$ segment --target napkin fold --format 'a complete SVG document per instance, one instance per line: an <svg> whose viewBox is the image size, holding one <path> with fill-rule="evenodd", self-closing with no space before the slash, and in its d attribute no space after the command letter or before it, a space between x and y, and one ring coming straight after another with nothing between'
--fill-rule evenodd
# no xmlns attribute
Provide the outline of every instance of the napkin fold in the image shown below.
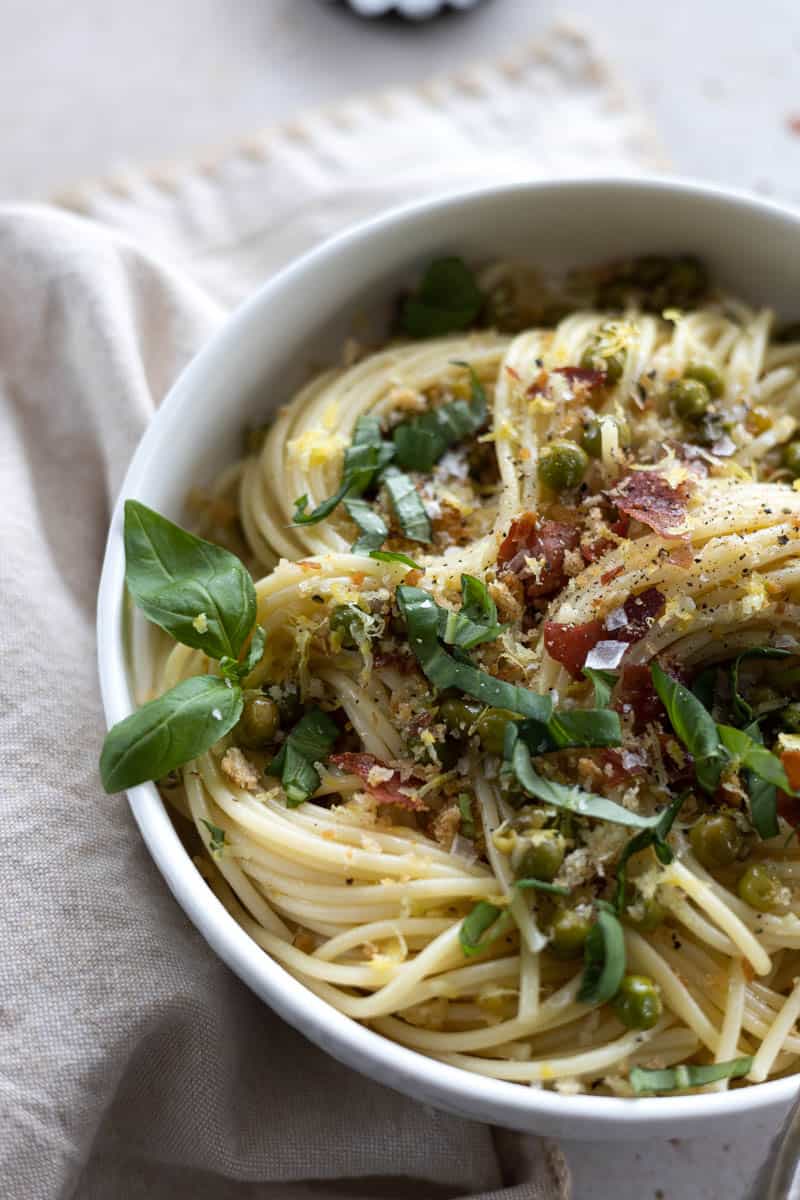
<svg viewBox="0 0 800 1200"><path fill-rule="evenodd" d="M89 186L63 199L84 218L44 207L0 210L0 712L4 773L0 852L3 946L0 955L0 1181L7 1200L247 1200L402 1197L562 1200L569 1193L566 1166L558 1148L536 1137L499 1131L432 1110L357 1075L328 1058L277 1018L215 958L178 908L147 855L123 797L104 797L95 768L104 725L96 678L94 624L96 591L110 510L141 431L180 370L219 326L231 304L293 255L347 222L394 202L466 184L582 169L633 170L656 155L639 118L618 101L584 41L563 33L518 59L415 90L355 101L252 140L211 161Z"/></svg>

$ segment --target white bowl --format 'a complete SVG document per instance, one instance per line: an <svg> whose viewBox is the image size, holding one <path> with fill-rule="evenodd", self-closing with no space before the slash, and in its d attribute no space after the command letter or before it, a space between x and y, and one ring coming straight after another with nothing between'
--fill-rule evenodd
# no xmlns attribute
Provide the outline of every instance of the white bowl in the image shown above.
<svg viewBox="0 0 800 1200"><path fill-rule="evenodd" d="M791 318L800 310L800 217L795 213L742 194L671 180L580 180L509 186L436 199L391 213L334 238L282 272L242 306L179 378L148 428L130 466L112 521L99 594L99 668L108 725L126 717L132 707L123 623L122 500L132 496L180 521L189 485L206 481L239 454L242 429L285 401L311 365L332 358L360 314L383 311L398 284L437 255L454 252L476 261L510 257L557 268L643 252L695 252L707 260L718 281L754 301L769 303ZM440 1063L394 1043L349 1019L313 995L251 941L210 892L181 844L155 786L148 784L130 790L130 804L148 848L179 903L212 947L242 979L280 1015L335 1058L389 1086L464 1117L551 1135L597 1139L691 1135L733 1129L739 1118L770 1115L778 1123L798 1088L797 1076L725 1093L630 1100L582 1095L573 1097L481 1077Z"/></svg>

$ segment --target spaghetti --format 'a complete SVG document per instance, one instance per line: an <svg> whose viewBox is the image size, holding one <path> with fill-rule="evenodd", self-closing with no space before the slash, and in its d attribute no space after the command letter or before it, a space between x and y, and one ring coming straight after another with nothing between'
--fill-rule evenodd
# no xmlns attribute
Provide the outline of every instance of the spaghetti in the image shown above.
<svg viewBox="0 0 800 1200"><path fill-rule="evenodd" d="M573 309L547 327L544 310L554 300L530 274L499 266L476 281L493 328L467 327L393 344L312 380L251 443L251 452L225 474L203 508L204 529L244 550L253 569L264 650L245 680L244 715L230 733L165 783L167 794L203 841L203 872L223 903L262 948L327 1003L410 1048L479 1074L532 1086L605 1093L726 1088L736 1077L753 1083L797 1069L800 1047L800 849L796 835L800 773L800 460L800 338L781 339L771 313L709 291L698 264L647 259L574 278L564 291ZM217 669L203 651L175 643L164 654L154 693ZM422 287L415 314L431 314L436 289Z"/></svg>

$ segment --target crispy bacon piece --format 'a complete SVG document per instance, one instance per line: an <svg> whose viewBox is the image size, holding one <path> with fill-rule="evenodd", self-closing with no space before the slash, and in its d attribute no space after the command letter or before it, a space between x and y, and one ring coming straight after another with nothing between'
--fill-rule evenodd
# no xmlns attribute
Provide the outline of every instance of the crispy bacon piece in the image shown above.
<svg viewBox="0 0 800 1200"><path fill-rule="evenodd" d="M570 625L549 621L544 622L544 641L545 647L549 655L564 666L576 680L581 678L581 671L587 656L604 634L603 626L600 621L596 620L581 624Z"/></svg>
<svg viewBox="0 0 800 1200"><path fill-rule="evenodd" d="M800 790L800 751L796 750L786 750L781 753L781 761L784 768L790 785L793 790Z"/></svg>
<svg viewBox="0 0 800 1200"><path fill-rule="evenodd" d="M330 756L329 761L345 773L356 775L365 781L367 792L380 804L391 804L413 811L426 811L428 807L425 801L407 793L420 785L422 781L413 777L403 782L399 771L393 770L390 778L371 784L369 778L371 771L376 767L387 769L385 764L371 754L367 753L344 752Z"/></svg>
<svg viewBox="0 0 800 1200"><path fill-rule="evenodd" d="M639 471L621 480L610 496L617 509L631 518L641 522L663 537L669 538L682 536L687 504L691 491L690 484L686 480L675 487L655 471Z"/></svg>
<svg viewBox="0 0 800 1200"><path fill-rule="evenodd" d="M614 629L610 636L615 640L627 642L631 644L642 639L655 621L664 611L666 605L665 596L652 586L637 595L628 597L622 606L626 617L626 624Z"/></svg>
<svg viewBox="0 0 800 1200"><path fill-rule="evenodd" d="M566 552L577 548L581 534L576 526L553 520L539 521L535 513L525 512L513 520L498 553L498 565L501 571L515 574L523 583L527 601L556 594L563 588L567 580L564 568L564 560ZM542 565L538 575L534 575L527 563L528 558L541 560Z"/></svg>
<svg viewBox="0 0 800 1200"><path fill-rule="evenodd" d="M646 773L646 762L641 756L634 753L613 748L604 748L598 752L598 758L602 766L603 779L606 784L613 787L623 783L632 777Z"/></svg>
<svg viewBox="0 0 800 1200"><path fill-rule="evenodd" d="M550 656L564 665L574 678L581 678L581 672L587 656L600 640L632 644L643 638L655 620L665 609L665 597L655 588L650 588L637 595L628 597L622 606L625 618L624 623L610 625L596 620L581 624L571 625L548 621L544 625L544 645Z"/></svg>

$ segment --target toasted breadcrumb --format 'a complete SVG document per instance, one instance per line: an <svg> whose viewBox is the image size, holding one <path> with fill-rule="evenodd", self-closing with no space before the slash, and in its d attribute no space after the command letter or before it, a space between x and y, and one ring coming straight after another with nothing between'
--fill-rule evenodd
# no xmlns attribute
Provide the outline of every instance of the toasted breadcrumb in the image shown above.
<svg viewBox="0 0 800 1200"><path fill-rule="evenodd" d="M231 747L226 752L221 761L221 767L223 774L237 786L249 791L254 791L258 789L260 784L259 774L255 767L239 748Z"/></svg>

